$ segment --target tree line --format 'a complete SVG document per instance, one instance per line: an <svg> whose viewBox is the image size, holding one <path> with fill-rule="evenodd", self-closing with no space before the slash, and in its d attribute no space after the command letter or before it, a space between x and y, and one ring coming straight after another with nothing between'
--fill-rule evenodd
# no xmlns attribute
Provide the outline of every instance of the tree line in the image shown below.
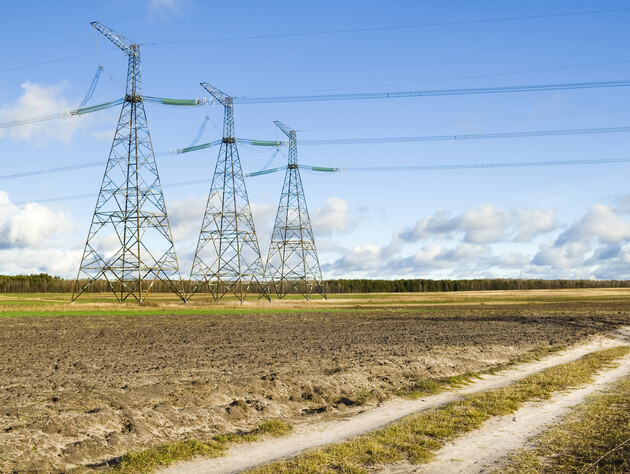
<svg viewBox="0 0 630 474"><path fill-rule="evenodd" d="M404 292L438 292L546 289L595 288L607 288L630 287L630 281L624 280L557 280L535 279L511 279L498 278L490 279L433 280L429 279L397 279L393 280L377 279L347 279L327 280L323 282L325 292L330 294L341 293L368 293L385 292L389 293ZM64 293L73 292L75 281L41 273L29 275L0 275L0 293ZM87 291L91 293L109 292L110 288L106 281L97 281ZM169 292L168 286L157 280L152 291L159 292Z"/></svg>
<svg viewBox="0 0 630 474"><path fill-rule="evenodd" d="M517 290L546 289L595 288L605 288L630 287L630 281L622 280L576 280L514 279L495 278L497 279L465 279L455 280L407 279L385 280L363 279L350 279L328 280L323 283L326 293L363 293L386 292L390 293L403 292L443 292L466 291Z"/></svg>

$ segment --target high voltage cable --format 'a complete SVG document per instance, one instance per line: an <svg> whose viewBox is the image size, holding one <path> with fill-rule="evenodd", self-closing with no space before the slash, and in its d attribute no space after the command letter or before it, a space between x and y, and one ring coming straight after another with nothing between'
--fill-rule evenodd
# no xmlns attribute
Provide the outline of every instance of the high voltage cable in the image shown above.
<svg viewBox="0 0 630 474"><path fill-rule="evenodd" d="M254 35L204 39L143 43L150 46L215 42L243 40L314 36L362 32L413 29L433 27L500 22L539 19L558 17L621 12L629 11L630 8L622 8L618 9L595 10L575 12L505 17L491 18L472 20L465 20L427 23L410 25L401 25L378 27L355 28L309 32L295 33L285 33L262 35Z"/></svg>
<svg viewBox="0 0 630 474"><path fill-rule="evenodd" d="M444 78L430 79L411 81L392 83L384 83L349 87L322 89L314 91L308 91L308 93L330 92L334 91L349 90L406 85L415 84L430 83L450 81L455 81L465 79L475 79L535 73L574 69L623 64L630 63L630 58L623 60L575 65L533 69L508 72L502 72L450 77Z"/></svg>
<svg viewBox="0 0 630 474"><path fill-rule="evenodd" d="M315 32L293 33L266 35L259 35L235 37L213 38L209 39L143 43L144 46L168 45L179 44L211 42L273 38L299 36L312 36L384 30L411 29L418 28L461 25L491 22L498 22L548 18L568 16L577 16L593 14L600 14L622 12L630 10L630 8L598 10L575 12L510 17L444 22L439 22L411 25L404 25L384 27L373 27L350 29L331 30ZM2 73L81 58L98 55L98 52L87 53L70 56L2 69L0 69L0 73ZM115 48L101 50L101 52L106 52L115 50ZM574 66L577 67L588 67L587 66Z"/></svg>
<svg viewBox="0 0 630 474"><path fill-rule="evenodd" d="M70 171L92 167L101 166L105 164L102 160L97 162L85 163L81 164L71 165L63 167L53 168L16 173L14 174L0 175L0 180L5 180L40 175L44 174L48 174L60 172Z"/></svg>
<svg viewBox="0 0 630 474"><path fill-rule="evenodd" d="M443 165L394 166L384 167L361 167L341 168L321 167L305 165L299 165L300 169L304 169L308 171L325 172L379 172L402 171L423 171L446 170L480 169L503 168L532 167L558 166L581 165L610 164L626 163L630 162L630 157L621 157L623 158L595 159L577 160L539 161L504 163L463 164ZM15 202L0 205L0 206L21 205L29 203L41 203L97 197L97 194L81 194L51 198ZM210 183L212 178L165 184L163 188L168 188ZM259 176L285 170L286 166L246 174L247 177Z"/></svg>
<svg viewBox="0 0 630 474"><path fill-rule="evenodd" d="M623 87L630 86L630 80L625 80L545 84L474 88L398 91L355 93L329 94L248 97L234 97L234 101L243 104L277 103L323 101L379 99L401 98L470 95L527 92L559 90L567 90L600 88Z"/></svg>
<svg viewBox="0 0 630 474"><path fill-rule="evenodd" d="M332 145L345 145L369 143L384 143L434 141L480 140L487 139L536 137L616 133L630 132L630 127L607 127L603 128L571 129L509 132L463 135L446 135L403 137L388 137L337 139L301 140L300 145L309 146ZM0 180L4 180L61 172L70 171L102 165L105 162L91 162L62 167L36 170L4 175L0 175ZM185 154L221 145L222 139L211 142L169 151L156 152L155 156L159 157L173 155ZM284 141L263 140L236 138L237 143L258 147L277 147L284 146L288 143ZM273 168L276 171L284 168Z"/></svg>
<svg viewBox="0 0 630 474"><path fill-rule="evenodd" d="M491 118L480 118L461 120L447 120L427 122L405 123L394 125L376 125L352 127L316 128L307 128L295 130L299 132L316 132L327 131L372 129L387 128L419 127L429 125L437 125L467 123L494 122L499 121L546 118L553 117L563 117L570 116L589 115L606 113L625 112L630 111L630 108L619 108L615 109L598 110L585 112L574 112L550 114L523 115L517 116L507 116Z"/></svg>
<svg viewBox="0 0 630 474"><path fill-rule="evenodd" d="M510 86L483 88L451 89L416 91L404 91L382 92L318 95L251 97L234 97L235 101L245 104L266 103L319 101L354 100L398 98L462 95L526 92L539 91L623 87L630 86L630 80L619 80L617 81L607 81L532 85L518 86ZM0 123L0 128L7 128L90 113L113 107L122 103L125 99L118 99L113 101L69 111L37 117ZM142 98L148 102L174 106L192 106L207 105L207 99L174 99L145 96Z"/></svg>
<svg viewBox="0 0 630 474"><path fill-rule="evenodd" d="M149 102L156 103L164 105L179 106L195 106L208 105L208 100L204 98L202 99L181 99L161 98L149 96L143 96L142 98L144 102Z"/></svg>
<svg viewBox="0 0 630 474"><path fill-rule="evenodd" d="M84 98L79 105L78 108L79 109L83 108L91 98L95 90L99 80L101 72L103 71L103 66L99 65Z"/></svg>
<svg viewBox="0 0 630 474"><path fill-rule="evenodd" d="M328 167L305 165L298 165L299 169L304 170L318 172L333 173L347 171L344 168ZM259 176L276 173L276 172L286 170L287 166L278 167L269 169L262 169L258 171L248 173L243 176L247 177L252 177Z"/></svg>
<svg viewBox="0 0 630 474"><path fill-rule="evenodd" d="M116 100L87 107L82 107L68 111L36 117L0 123L0 129L21 126L46 121L70 117L78 115L83 115L111 108L123 103L125 99L121 98ZM172 106L192 106L207 105L207 99L178 99L160 98L147 96L142 98L148 102ZM93 91L92 89L90 96Z"/></svg>
<svg viewBox="0 0 630 474"><path fill-rule="evenodd" d="M60 197L39 199L37 200L22 201L11 203L4 204L4 206L15 205L23 205L29 203L41 203L61 201L68 200L73 200L87 198L93 198L99 195L95 193L90 194L84 194L64 196ZM184 186L209 183L212 181L212 177L208 179L204 179L188 181L179 182L168 184L162 185L163 188L179 187Z"/></svg>
<svg viewBox="0 0 630 474"><path fill-rule="evenodd" d="M392 137L359 138L341 139L303 140L299 144L304 146L321 145L342 145L372 143L397 143L406 142L439 141L476 140L489 139L512 138L536 137L572 135L595 134L618 133L630 132L630 126L623 127L612 127L581 129L569 129L549 130L506 132L482 134L462 134L422 136Z"/></svg>
<svg viewBox="0 0 630 474"><path fill-rule="evenodd" d="M528 131L505 132L481 134L463 134L393 137L356 138L338 139L301 140L299 144L303 146L338 145L344 145L368 143L383 143L437 141L454 141L510 138L540 137L574 135L620 133L630 132L630 126L611 127L576 129L564 129ZM288 143L284 141L262 140L236 138L237 143L261 147L273 147L284 146ZM166 154L183 154L219 145L222 141L217 141L157 154L158 156Z"/></svg>
<svg viewBox="0 0 630 474"><path fill-rule="evenodd" d="M630 157L622 158L598 159L574 160L540 161L505 163L460 164L446 165L428 165L406 166L363 167L354 167L342 169L343 171L352 172L372 172L395 171L421 171L444 170L478 169L501 168L538 167L601 164L624 163L630 162Z"/></svg>
<svg viewBox="0 0 630 474"><path fill-rule="evenodd" d="M23 69L25 69L38 66L43 65L66 61L74 59L80 58L97 55L96 51L91 53L87 53L71 56L44 61L39 62L26 65L19 66L3 69L0 70L0 73L8 72ZM113 47L112 49L104 50L106 51L113 51Z"/></svg>
<svg viewBox="0 0 630 474"><path fill-rule="evenodd" d="M125 99L119 99L112 101L88 107L79 108L69 111L63 112L25 119L0 123L0 128L7 128L26 125L56 119L67 118L78 115L83 115L103 110L122 104Z"/></svg>

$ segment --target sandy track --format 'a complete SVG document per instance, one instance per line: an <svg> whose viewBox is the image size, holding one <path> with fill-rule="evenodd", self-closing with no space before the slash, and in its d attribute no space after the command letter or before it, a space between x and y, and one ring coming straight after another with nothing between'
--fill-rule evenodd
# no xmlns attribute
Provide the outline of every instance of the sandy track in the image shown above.
<svg viewBox="0 0 630 474"><path fill-rule="evenodd" d="M294 456L308 449L344 440L382 427L405 416L449 403L470 394L505 386L550 367L575 360L591 352L601 349L630 343L630 325L615 331L610 337L599 337L586 344L580 345L539 361L523 364L517 368L494 375L489 375L463 388L415 400L396 399L384 403L378 407L347 418L297 426L290 436L237 446L230 449L225 457L214 459L200 459L177 464L159 472L174 474L197 473L227 473L236 472L275 460Z"/></svg>
<svg viewBox="0 0 630 474"><path fill-rule="evenodd" d="M590 385L567 393L556 394L550 399L543 402L528 402L514 414L495 418L485 423L483 427L455 440L439 451L433 461L422 466L402 465L383 467L380 473L473 473L488 472L511 451L523 447L529 439L539 434L547 427L557 423L578 404L584 401L586 397L629 375L630 375L630 355L618 361L619 366L598 375Z"/></svg>
<svg viewBox="0 0 630 474"><path fill-rule="evenodd" d="M0 422L0 472L53 472L110 462L125 454L188 439L210 440L216 434L252 430L263 421L274 418L312 423L365 410L360 398L369 393L370 405L390 393L413 387L419 381L493 367L535 351L563 344L570 346L630 321L628 302L588 301L463 306L355 308L348 311L313 311L281 313L179 314L78 314L54 317L23 316L0 318Z"/></svg>

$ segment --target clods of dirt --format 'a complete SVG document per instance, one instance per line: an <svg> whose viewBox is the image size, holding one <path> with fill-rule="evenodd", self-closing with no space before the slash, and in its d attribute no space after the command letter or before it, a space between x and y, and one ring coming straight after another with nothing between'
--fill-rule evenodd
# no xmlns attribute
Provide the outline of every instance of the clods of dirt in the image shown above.
<svg viewBox="0 0 630 474"><path fill-rule="evenodd" d="M435 308L404 307L324 313L203 315L27 317L2 318L0 329L0 471L59 470L102 463L134 450L190 438L209 439L218 433L250 430L265 419L280 418L291 421L316 416L334 416L380 401L425 379L483 369L515 358L537 348L570 344L629 321L628 310L620 305L600 303L567 305L456 306Z"/></svg>

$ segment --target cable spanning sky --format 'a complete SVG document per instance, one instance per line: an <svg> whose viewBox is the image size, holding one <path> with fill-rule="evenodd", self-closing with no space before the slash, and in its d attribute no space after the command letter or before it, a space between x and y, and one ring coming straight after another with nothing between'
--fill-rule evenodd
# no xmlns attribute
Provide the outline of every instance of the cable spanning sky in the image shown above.
<svg viewBox="0 0 630 474"><path fill-rule="evenodd" d="M0 7L3 18L10 18L0 33L5 45L0 76L0 123L21 123L0 129L0 274L44 272L71 278L75 277L119 113L119 105L88 114L45 121L30 120L76 109L87 96L86 108L120 99L124 94L127 58L101 37L96 37L89 22L97 20L141 45L143 95L189 99L207 97L199 82L207 82L235 97L236 136L273 142L280 139L272 120L279 120L297 130L299 162L308 166L301 171L325 278L464 278L487 277L628 279L630 275L629 102L629 87L534 88L539 85L630 81L630 54L626 49L630 9L625 1L500 1L284 2L166 0L87 2L14 2ZM217 141L221 136L222 106L170 107L147 101L147 116L183 276L188 274L218 149L214 146L176 155L176 150ZM262 252L266 254L282 181L282 172L255 175L246 180ZM275 169L286 163L286 149L244 141L238 145L245 173ZM456 93L452 91L498 90L512 89L502 93ZM449 93L411 95L408 91L445 91ZM91 95L91 83L100 65L99 80ZM319 167L347 172L317 172ZM396 99L377 98L392 93Z"/></svg>

